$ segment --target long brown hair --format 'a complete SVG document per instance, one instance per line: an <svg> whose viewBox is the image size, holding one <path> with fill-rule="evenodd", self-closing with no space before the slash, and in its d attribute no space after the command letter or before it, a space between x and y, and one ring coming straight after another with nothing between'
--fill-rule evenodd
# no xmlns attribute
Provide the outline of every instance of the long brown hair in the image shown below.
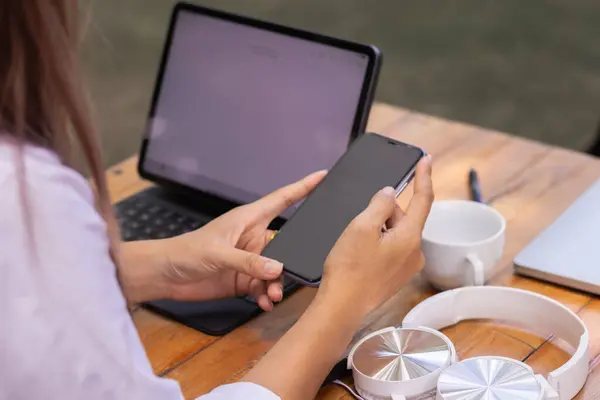
<svg viewBox="0 0 600 400"><path fill-rule="evenodd" d="M75 150L80 148L93 180L99 209L107 222L114 250L117 242L118 233L108 194L106 178L103 171L99 140L91 119L89 103L81 75L77 51L81 41L78 0L0 0L0 130L16 141L21 146L27 143L45 147L56 152L65 164L73 166Z"/></svg>

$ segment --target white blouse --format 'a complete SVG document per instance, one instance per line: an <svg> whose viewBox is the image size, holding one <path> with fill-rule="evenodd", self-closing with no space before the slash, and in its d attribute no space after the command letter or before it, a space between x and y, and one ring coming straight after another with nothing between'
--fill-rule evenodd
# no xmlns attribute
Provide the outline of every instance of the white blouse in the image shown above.
<svg viewBox="0 0 600 400"><path fill-rule="evenodd" d="M176 381L155 376L128 311L124 297L117 282L115 266L109 257L107 231L104 222L95 209L93 194L86 180L76 172L62 165L56 155L46 150L27 146L24 153L25 168L24 179L20 180L17 168L17 148L0 137L0 399L105 399L152 400L183 399L180 388ZM279 399L271 391L251 383L236 383L217 388L200 399L206 400L227 399ZM27 205L22 202L22 186L26 191Z"/></svg>

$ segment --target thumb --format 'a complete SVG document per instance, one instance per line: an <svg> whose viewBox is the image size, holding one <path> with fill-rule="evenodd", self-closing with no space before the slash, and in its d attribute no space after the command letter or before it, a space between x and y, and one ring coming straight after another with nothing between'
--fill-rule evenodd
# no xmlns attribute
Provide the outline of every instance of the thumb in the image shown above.
<svg viewBox="0 0 600 400"><path fill-rule="evenodd" d="M397 205L394 188L390 187L386 187L378 192L372 199L368 207L363 212L361 218L365 218L381 227L393 216Z"/></svg>
<svg viewBox="0 0 600 400"><path fill-rule="evenodd" d="M279 262L253 253L233 248L223 252L220 258L221 266L260 280L274 280L279 278L283 271L283 265Z"/></svg>

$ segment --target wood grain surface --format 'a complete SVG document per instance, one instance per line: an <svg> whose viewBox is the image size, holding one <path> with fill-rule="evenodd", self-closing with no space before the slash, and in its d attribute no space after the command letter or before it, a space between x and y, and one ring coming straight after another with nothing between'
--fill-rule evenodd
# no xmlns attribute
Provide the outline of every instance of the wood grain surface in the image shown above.
<svg viewBox="0 0 600 400"><path fill-rule="evenodd" d="M484 196L507 220L506 247L490 284L512 286L540 293L559 301L582 316L590 332L592 358L588 382L576 399L594 399L600 397L600 301L589 294L514 275L512 261L515 255L556 218L591 184L600 177L600 161L587 155L546 145L478 127L421 114L384 104L375 104L370 117L368 131L380 133L422 147L434 157L433 181L437 199L468 199L467 174L470 167L476 168L480 176ZM238 380L258 361L301 315L314 296L314 289L305 288L292 295L272 312L261 316L223 337L211 337L141 309L133 311L134 320L156 373L179 381L187 398L194 398L221 384ZM509 326L501 321L467 321L444 330L455 344L461 358L480 355L500 355L523 360L544 375L561 365L573 350L547 332L531 331L525 327ZM418 275L413 281L370 317L356 337L378 328L398 324L411 307L436 292ZM114 203L150 186L137 175L137 156L131 158L107 170ZM351 399L342 388L330 385L319 392L319 399ZM399 198L400 205L406 206L413 191L410 187Z"/></svg>

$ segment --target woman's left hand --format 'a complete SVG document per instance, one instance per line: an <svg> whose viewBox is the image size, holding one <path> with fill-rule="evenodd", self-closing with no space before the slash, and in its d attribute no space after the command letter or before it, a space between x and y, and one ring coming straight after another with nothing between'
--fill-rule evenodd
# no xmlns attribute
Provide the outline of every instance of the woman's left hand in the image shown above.
<svg viewBox="0 0 600 400"><path fill-rule="evenodd" d="M269 224L286 209L306 197L319 183L325 175L324 170L276 191L253 203L239 207L217 218L198 230L170 239L126 243L122 245L119 273L124 292L130 303L166 298L184 301L199 301L247 295L253 296L264 311L272 310L274 302L281 301L283 296L281 277L282 263L259 255L275 233L268 229Z"/></svg>

